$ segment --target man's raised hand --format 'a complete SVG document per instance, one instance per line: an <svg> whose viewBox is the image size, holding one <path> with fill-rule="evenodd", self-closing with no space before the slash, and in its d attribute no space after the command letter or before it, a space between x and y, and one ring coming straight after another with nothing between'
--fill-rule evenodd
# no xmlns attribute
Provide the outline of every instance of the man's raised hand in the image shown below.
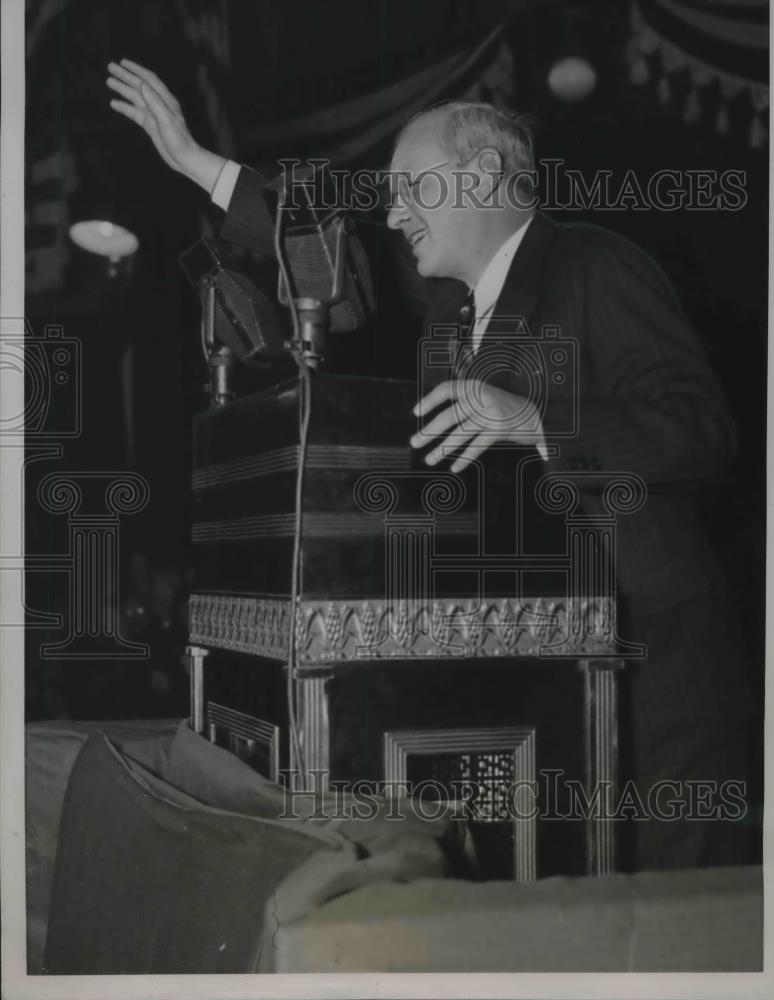
<svg viewBox="0 0 774 1000"><path fill-rule="evenodd" d="M179 103L155 73L130 60L123 59L118 63L108 63L109 76L106 85L120 97L110 100L110 107L138 125L147 133L164 162L174 170L183 174L210 192L224 162L224 158L202 148L193 138L186 123Z"/></svg>

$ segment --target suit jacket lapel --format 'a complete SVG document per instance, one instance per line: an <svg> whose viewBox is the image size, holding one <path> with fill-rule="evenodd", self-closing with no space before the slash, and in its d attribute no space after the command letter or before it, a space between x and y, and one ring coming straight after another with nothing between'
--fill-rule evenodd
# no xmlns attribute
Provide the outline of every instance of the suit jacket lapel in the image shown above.
<svg viewBox="0 0 774 1000"><path fill-rule="evenodd" d="M542 372L540 345L532 340L537 336L539 341L540 331L535 329L535 318L542 289L546 258L551 244L557 233L557 227L547 216L537 213L530 224L516 253L484 334L475 362L476 367L487 372L486 380L491 384L526 398L532 398L537 391L536 382Z"/></svg>
<svg viewBox="0 0 774 1000"><path fill-rule="evenodd" d="M512 263L504 285L483 338L479 355L489 346L496 346L498 333L515 333L512 317L519 317L529 324L539 296L545 257L557 230L556 223L538 211L526 232ZM459 362L457 333L460 309L468 293L467 287L461 282L451 279L439 279L430 292L422 355L421 377L424 389L428 390L440 382L456 376Z"/></svg>
<svg viewBox="0 0 774 1000"><path fill-rule="evenodd" d="M513 319L518 318L529 324L535 309L541 288L541 281L546 255L557 231L556 224L542 212L537 212L529 226L511 264L507 277L482 340L482 348L486 346L488 339L497 337L498 333L514 332Z"/></svg>

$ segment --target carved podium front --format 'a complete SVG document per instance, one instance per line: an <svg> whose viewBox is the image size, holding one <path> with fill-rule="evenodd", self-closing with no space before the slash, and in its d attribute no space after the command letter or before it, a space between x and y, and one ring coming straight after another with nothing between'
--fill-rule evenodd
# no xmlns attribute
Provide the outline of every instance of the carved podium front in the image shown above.
<svg viewBox="0 0 774 1000"><path fill-rule="evenodd" d="M309 428L300 493L297 474L300 452L299 383L296 379L200 415L195 422L192 529L198 565L196 591L190 596L191 725L275 781L288 768L318 791L370 781L412 794L463 789L485 874L528 879L559 872L604 874L615 868L614 822L605 806L614 794L617 763L617 674L619 665L613 566L616 514L626 511L627 482L606 491L611 510L605 517L585 515L572 477L549 475L534 449L502 452L462 476L429 469L407 443L417 424L411 413L418 392L415 383L320 375L312 377ZM297 495L301 497L301 538L297 606L291 623L291 591ZM287 679L292 634L294 675ZM297 740L289 732L293 716Z"/></svg>

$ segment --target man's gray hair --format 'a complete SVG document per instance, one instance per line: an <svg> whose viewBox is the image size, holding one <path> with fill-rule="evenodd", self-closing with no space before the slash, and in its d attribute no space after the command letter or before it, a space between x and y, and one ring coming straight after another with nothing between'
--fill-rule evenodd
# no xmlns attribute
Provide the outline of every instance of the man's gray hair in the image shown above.
<svg viewBox="0 0 774 1000"><path fill-rule="evenodd" d="M503 111L488 103L458 102L447 102L427 109L412 117L401 133L426 117L439 119L438 134L440 145L451 160L459 166L469 162L482 149L496 149L503 158L503 170L506 178L534 170L533 139L529 121L524 115Z"/></svg>

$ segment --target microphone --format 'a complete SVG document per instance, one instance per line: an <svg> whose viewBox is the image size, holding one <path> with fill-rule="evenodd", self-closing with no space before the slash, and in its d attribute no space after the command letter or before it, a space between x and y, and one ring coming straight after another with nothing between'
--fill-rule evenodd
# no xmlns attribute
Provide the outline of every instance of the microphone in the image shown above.
<svg viewBox="0 0 774 1000"><path fill-rule="evenodd" d="M323 167L300 179L292 177L283 192L291 197L291 204L283 207L283 227L281 245L285 255L288 275L292 287L288 291L281 280L279 290L280 301L288 305L288 298L317 300L327 310L331 332L347 332L361 328L376 308L375 295L366 253L356 233L353 220L345 214L343 206L337 205L330 173ZM279 214L278 191L269 188L265 193L276 220ZM299 194L300 205L293 200Z"/></svg>
<svg viewBox="0 0 774 1000"><path fill-rule="evenodd" d="M294 298L315 298L328 308L331 332L347 332L361 328L375 308L375 297L366 254L359 239L354 233L354 224L350 218L338 215L309 227L296 227L288 229L284 240L289 274L293 285L291 292ZM279 296L282 302L284 288Z"/></svg>
<svg viewBox="0 0 774 1000"><path fill-rule="evenodd" d="M275 307L269 298L240 266L216 241L201 238L180 256L181 265L203 302L211 299L210 335L217 344L228 349L235 357L248 364L261 366L283 355L287 350L284 336Z"/></svg>

